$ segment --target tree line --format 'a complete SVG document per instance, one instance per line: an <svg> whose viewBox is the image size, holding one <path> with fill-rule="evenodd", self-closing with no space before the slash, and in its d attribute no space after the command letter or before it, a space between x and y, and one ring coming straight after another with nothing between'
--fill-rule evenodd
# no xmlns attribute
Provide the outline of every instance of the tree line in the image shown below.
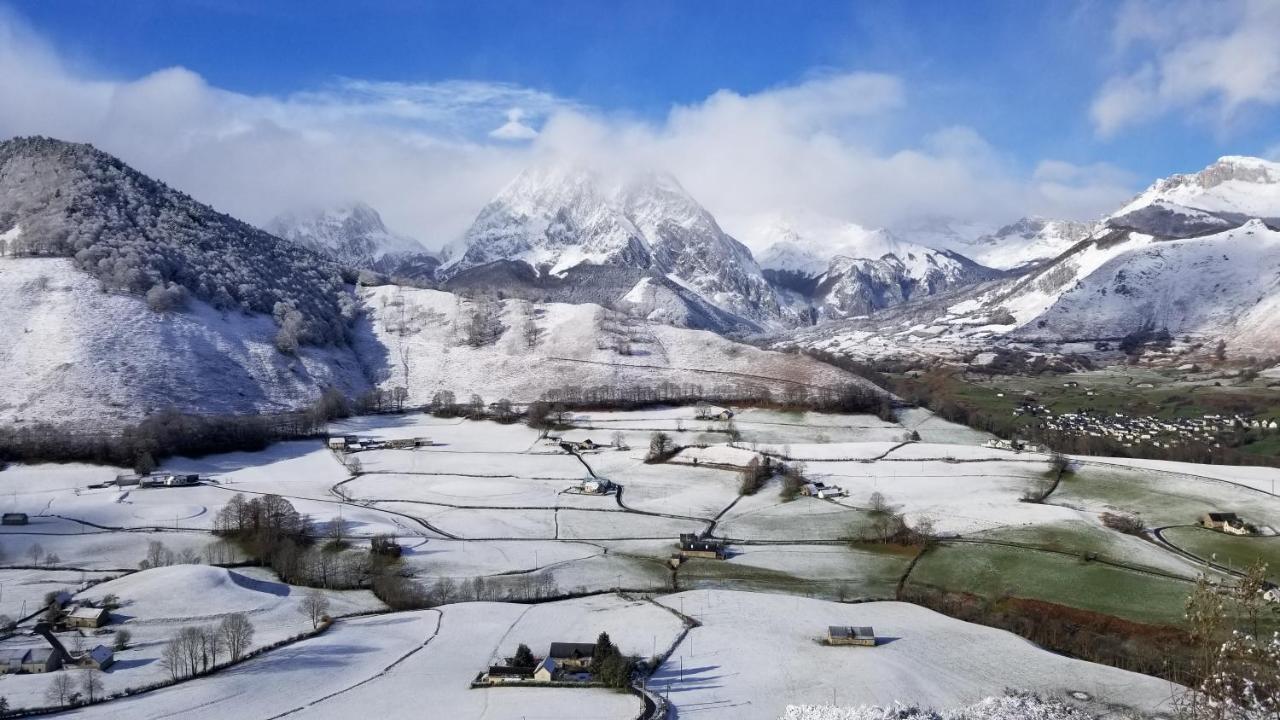
<svg viewBox="0 0 1280 720"><path fill-rule="evenodd" d="M154 469L158 461L171 456L197 457L215 453L262 450L277 441L324 436L329 420L350 415L351 405L336 389L326 388L312 405L299 412L265 415L206 415L183 413L171 408L161 410L132 425L113 431L75 430L47 423L0 427L0 463L82 462L127 467L145 473Z"/></svg>

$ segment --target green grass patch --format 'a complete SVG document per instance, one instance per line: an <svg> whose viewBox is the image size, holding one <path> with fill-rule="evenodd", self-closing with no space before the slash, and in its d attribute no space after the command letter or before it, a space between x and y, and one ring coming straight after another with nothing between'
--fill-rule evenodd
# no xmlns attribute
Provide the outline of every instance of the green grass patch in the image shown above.
<svg viewBox="0 0 1280 720"><path fill-rule="evenodd" d="M921 558L910 578L910 582L995 599L1010 597L1036 599L1150 624L1179 625L1183 619L1185 599L1194 585L1189 581L1180 581L1041 551L1000 546L957 543L938 547Z"/></svg>
<svg viewBox="0 0 1280 720"><path fill-rule="evenodd" d="M1087 466L1065 477L1050 500L1054 503L1096 511L1115 509L1140 515L1148 527L1193 524L1204 512L1215 511L1237 512L1254 522L1270 524L1280 520L1280 501L1249 489L1224 482L1140 469L1106 468Z"/></svg>
<svg viewBox="0 0 1280 720"><path fill-rule="evenodd" d="M897 583L909 564L911 557L896 553L841 549L848 557L847 569L832 569L825 559L819 569L808 573L804 568L805 556L803 552L794 552L795 573L747 564L750 560L733 562L696 558L682 563L678 571L680 589L710 588L782 593L837 600L849 600L865 598L891 598L895 596Z"/></svg>
<svg viewBox="0 0 1280 720"><path fill-rule="evenodd" d="M1174 527L1163 531L1165 539L1176 546L1204 559L1208 559L1242 572L1247 566L1260 559L1268 564L1268 576L1272 582L1280 582L1280 536L1264 537L1240 537L1198 527Z"/></svg>

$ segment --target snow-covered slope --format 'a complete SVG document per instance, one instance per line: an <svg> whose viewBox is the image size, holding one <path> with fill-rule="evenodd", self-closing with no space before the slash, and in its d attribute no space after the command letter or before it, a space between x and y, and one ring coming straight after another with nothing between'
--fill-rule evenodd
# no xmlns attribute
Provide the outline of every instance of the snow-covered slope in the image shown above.
<svg viewBox="0 0 1280 720"><path fill-rule="evenodd" d="M779 323L782 314L776 297L747 248L724 232L712 216L669 175L648 173L612 179L578 165L552 164L532 167L521 174L484 208L459 244L453 248L441 274L448 278L502 260L517 260L555 275L581 265L612 265L647 270L679 283L721 309L759 324Z"/></svg>
<svg viewBox="0 0 1280 720"><path fill-rule="evenodd" d="M774 241L762 255L761 264L767 276L778 288L797 295L810 306L817 319L828 319L862 315L994 276L994 272L957 253L947 250L937 250L903 240L885 229L869 230L853 223L811 222L802 227L792 222L776 221L761 236Z"/></svg>
<svg viewBox="0 0 1280 720"><path fill-rule="evenodd" d="M389 232L377 211L363 203L356 202L333 208L295 212L279 215L264 227L269 232L322 253L347 266L364 269L371 269L390 274L404 274L399 270L410 270L413 277L424 273L430 278L439 262L418 240Z"/></svg>
<svg viewBox="0 0 1280 720"><path fill-rule="evenodd" d="M1031 306L1013 308L1015 315L1027 320L1015 336L1029 338L1116 338L1141 329L1166 329L1176 335L1188 334L1198 337L1231 337L1233 346L1264 351L1280 348L1280 319L1271 312L1280 300L1280 233L1266 227L1260 220L1253 220L1240 227L1225 232L1197 238L1155 242L1136 237L1123 244L1123 251L1112 255L1064 289L1041 313Z"/></svg>
<svg viewBox="0 0 1280 720"><path fill-rule="evenodd" d="M223 309L288 317L294 335L303 343L342 344L350 328L351 308L340 266L314 251L279 238L222 213L131 168L122 161L87 145L36 137L0 141L0 232L17 234L6 243L13 255L69 257L78 268L93 275L105 289L136 294L154 294L155 300L169 305L185 293Z"/></svg>
<svg viewBox="0 0 1280 720"><path fill-rule="evenodd" d="M993 233L987 234L966 243L961 252L982 264L993 268L1012 270L1051 260L1086 238L1096 230L1095 224L1027 217L1002 227Z"/></svg>
<svg viewBox="0 0 1280 720"><path fill-rule="evenodd" d="M766 351L730 341L712 332L691 330L640 320L591 304L531 303L521 300L509 300L487 306L445 292L383 286L362 291L374 319L375 340L390 359L382 384L409 388L410 403L428 403L436 392L449 389L462 401L475 392L489 402L505 397L515 401L538 400L549 390L567 388L577 389L654 387L665 382L700 385L705 388L763 386L776 393L797 383L812 387L835 387L850 383L865 384L864 380L809 358ZM477 324L487 327L483 333L472 333ZM488 320L476 321L477 314L490 316Z"/></svg>
<svg viewBox="0 0 1280 720"><path fill-rule="evenodd" d="M313 402L323 385L332 385L354 395L368 387L358 360L350 349L302 347L295 356L282 355L275 346L276 327L270 316L221 311L194 299L183 312L154 313L140 297L102 291L98 281L74 267L70 259L0 257L0 384L0 422L41 421L105 426L167 407L206 413L277 412Z"/></svg>
<svg viewBox="0 0 1280 720"><path fill-rule="evenodd" d="M1173 176L1157 182L1077 242L1070 242L1077 228L1046 244L1033 239L1033 245L1062 251L1052 259L1004 282L976 286L942 304L916 300L890 318L795 336L800 344L848 351L912 345L919 349L922 337L943 353L948 346L977 350L1007 338L1053 343L1076 340L1115 340L1136 332L1164 330L1208 343L1224 340L1236 349L1270 355L1280 345L1280 257L1280 165L1254 158L1225 157L1199 173ZM1015 229L1005 236L1024 235Z"/></svg>
<svg viewBox="0 0 1280 720"><path fill-rule="evenodd" d="M1197 173L1178 174L1159 180L1111 216L1120 217L1157 203L1203 211L1208 213L1249 218L1280 218L1280 163L1244 156L1225 156Z"/></svg>

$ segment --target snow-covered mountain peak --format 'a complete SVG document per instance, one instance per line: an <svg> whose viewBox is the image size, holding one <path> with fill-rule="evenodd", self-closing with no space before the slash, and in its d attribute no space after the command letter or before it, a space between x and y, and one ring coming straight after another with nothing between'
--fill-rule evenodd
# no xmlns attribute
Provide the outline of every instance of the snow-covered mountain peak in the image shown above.
<svg viewBox="0 0 1280 720"><path fill-rule="evenodd" d="M328 208L301 210L278 216L265 226L269 232L327 256L348 267L372 270L391 276L424 279L433 278L440 261L415 239L396 234L388 230L377 210L362 202L350 202Z"/></svg>
<svg viewBox="0 0 1280 720"><path fill-rule="evenodd" d="M889 255L902 257L927 254L933 251L928 248L903 241L889 230L882 228L869 229L855 223L813 218L800 219L788 218L774 218L755 234L757 242L766 247L759 262L763 268L814 276L826 271L832 260L839 257L853 259L879 259Z"/></svg>
<svg viewBox="0 0 1280 720"><path fill-rule="evenodd" d="M416 240L392 233L387 229L379 213L367 204L357 201L327 208L303 210L282 214L268 223L266 229L276 235L334 256L341 261L363 266L367 260L375 260L389 253L427 253L426 248Z"/></svg>
<svg viewBox="0 0 1280 720"><path fill-rule="evenodd" d="M1158 180L1111 217L1121 217L1160 202L1215 214L1270 218L1280 217L1280 164L1254 157L1240 156L1224 156L1199 172L1174 175Z"/></svg>
<svg viewBox="0 0 1280 720"><path fill-rule="evenodd" d="M1088 237L1097 229L1097 224L1058 220L1051 220L1036 216L1028 216L1000 228L994 232L974 239L964 249L964 253L985 266L1003 269L1015 269L1052 259Z"/></svg>
<svg viewBox="0 0 1280 720"><path fill-rule="evenodd" d="M713 217L672 176L658 171L613 173L563 162L542 164L525 170L485 206L453 252L444 273L446 278L499 261L517 261L558 276L580 265L617 266L664 274L723 310L756 322L775 322L781 313L777 301L747 248L724 232Z"/></svg>

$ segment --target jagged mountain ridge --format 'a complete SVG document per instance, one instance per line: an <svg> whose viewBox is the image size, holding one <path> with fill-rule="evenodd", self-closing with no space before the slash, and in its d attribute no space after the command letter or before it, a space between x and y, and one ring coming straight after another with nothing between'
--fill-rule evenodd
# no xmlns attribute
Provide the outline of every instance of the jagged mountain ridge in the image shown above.
<svg viewBox="0 0 1280 720"><path fill-rule="evenodd" d="M431 280L440 261L415 239L389 232L377 210L362 202L353 202L340 206L281 214L268 222L264 229L273 234L312 249L348 267L372 270L388 275L405 277L417 280Z"/></svg>
<svg viewBox="0 0 1280 720"><path fill-rule="evenodd" d="M788 292L793 303L804 305L815 320L838 319L868 314L923 296L931 295L993 277L1000 274L950 250L938 250L904 241L886 229L870 230L850 223L819 225L803 229L781 220L763 235L775 240L762 255L762 266L771 282Z"/></svg>
<svg viewBox="0 0 1280 720"><path fill-rule="evenodd" d="M802 344L843 348L846 352L918 350L920 337L927 337L934 351L946 354L951 347L971 351L1010 341L1044 344L1083 343L1075 349L1141 332L1162 330L1208 344L1222 340L1235 349L1263 355L1280 351L1280 203L1280 165L1262 160L1229 156L1196 173L1177 175L1158 181L1106 219L1091 234L1053 259L1017 276L963 294L944 306L926 302L909 302L882 323L871 320L819 333L795 335Z"/></svg>
<svg viewBox="0 0 1280 720"><path fill-rule="evenodd" d="M784 322L784 311L748 249L722 230L712 215L694 200L673 177L659 173L645 173L612 179L592 170L568 164L535 166L522 173L484 207L440 271L446 280L498 261L521 261L547 275L557 275L582 265L618 266L641 270L680 286L707 303L758 328Z"/></svg>
<svg viewBox="0 0 1280 720"><path fill-rule="evenodd" d="M1220 232L1240 226L1254 217L1274 227L1280 225L1280 163L1244 156L1224 156L1199 172L1173 175L1157 181L1105 220L1107 225L1165 238L1184 238Z"/></svg>
<svg viewBox="0 0 1280 720"><path fill-rule="evenodd" d="M1027 268L1053 259L1090 236L1097 228L1097 223L1089 223L1047 219L1038 217L1024 217L993 232L966 242L962 247L964 254L982 265L1003 270L1017 270Z"/></svg>

